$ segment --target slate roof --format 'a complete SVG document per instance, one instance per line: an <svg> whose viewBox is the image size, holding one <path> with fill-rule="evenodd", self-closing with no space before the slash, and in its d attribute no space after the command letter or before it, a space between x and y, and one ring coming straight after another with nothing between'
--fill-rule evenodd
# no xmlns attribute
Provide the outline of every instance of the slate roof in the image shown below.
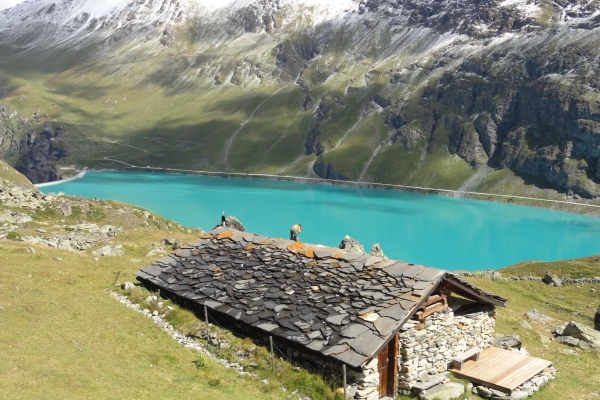
<svg viewBox="0 0 600 400"><path fill-rule="evenodd" d="M219 228L135 273L139 280L149 282L163 289L241 321L274 336L282 337L354 367L359 367L375 355L412 315L445 276L445 271L327 247L311 245L282 239L274 239L224 228Z"/></svg>

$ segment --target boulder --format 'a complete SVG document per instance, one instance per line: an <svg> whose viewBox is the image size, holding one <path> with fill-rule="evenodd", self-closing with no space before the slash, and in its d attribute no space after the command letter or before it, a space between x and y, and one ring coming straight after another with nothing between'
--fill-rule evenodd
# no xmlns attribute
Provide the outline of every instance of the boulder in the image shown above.
<svg viewBox="0 0 600 400"><path fill-rule="evenodd" d="M121 289L123 290L127 290L132 289L136 286L131 282L125 282L121 284Z"/></svg>
<svg viewBox="0 0 600 400"><path fill-rule="evenodd" d="M551 339L544 335L540 334L538 334L539 341L544 345L549 345L551 343Z"/></svg>
<svg viewBox="0 0 600 400"><path fill-rule="evenodd" d="M536 309L531 309L525 314L528 319L535 321L551 321L554 320L550 317L546 315L541 313Z"/></svg>
<svg viewBox="0 0 600 400"><path fill-rule="evenodd" d="M71 216L72 214L72 209L70 203L67 201L63 201L65 202L62 202L59 208L64 216Z"/></svg>
<svg viewBox="0 0 600 400"><path fill-rule="evenodd" d="M519 322L518 320L518 325L525 329L532 329L532 327L528 322L521 320Z"/></svg>
<svg viewBox="0 0 600 400"><path fill-rule="evenodd" d="M458 398L462 396L466 392L463 384L451 382L450 383L442 384L434 387L423 392L419 395L419 399L424 400L448 400Z"/></svg>
<svg viewBox="0 0 600 400"><path fill-rule="evenodd" d="M560 336L556 338L556 341L562 344L564 344L575 347L576 346L580 343L580 340L570 336Z"/></svg>
<svg viewBox="0 0 600 400"><path fill-rule="evenodd" d="M491 397L492 395L492 393L490 389L484 386L476 386L473 390L474 393L479 395L485 398Z"/></svg>
<svg viewBox="0 0 600 400"><path fill-rule="evenodd" d="M364 251L364 247L359 241L354 239L347 235L346 235L341 242L339 246L340 249L350 252L365 253Z"/></svg>
<svg viewBox="0 0 600 400"><path fill-rule="evenodd" d="M495 339L493 345L498 348L509 349L513 348L516 349L520 349L522 345L519 335L505 335L507 336L502 336Z"/></svg>
<svg viewBox="0 0 600 400"><path fill-rule="evenodd" d="M593 329L577 322L571 321L565 328L563 332L563 336L570 336L574 338L578 339L590 345L590 346L600 348L600 332Z"/></svg>
<svg viewBox="0 0 600 400"><path fill-rule="evenodd" d="M542 279L543 282L550 286L555 286L559 287L564 285L562 281L558 276L547 273Z"/></svg>
<svg viewBox="0 0 600 400"><path fill-rule="evenodd" d="M109 245L108 245L94 251L91 253L95 256L123 256L124 252L119 249L123 246L119 245L113 247Z"/></svg>
<svg viewBox="0 0 600 400"><path fill-rule="evenodd" d="M513 400L522 400L526 399L529 395L526 391L518 390L513 390L510 396Z"/></svg>

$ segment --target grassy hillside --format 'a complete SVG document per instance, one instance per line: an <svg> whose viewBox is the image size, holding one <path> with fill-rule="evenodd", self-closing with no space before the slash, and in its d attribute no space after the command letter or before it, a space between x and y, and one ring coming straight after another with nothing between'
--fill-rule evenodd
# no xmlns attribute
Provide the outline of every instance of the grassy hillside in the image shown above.
<svg viewBox="0 0 600 400"><path fill-rule="evenodd" d="M31 189L34 189L34 187L31 183L26 177L19 173L13 168L4 161L0 159L0 178L17 184L22 185Z"/></svg>

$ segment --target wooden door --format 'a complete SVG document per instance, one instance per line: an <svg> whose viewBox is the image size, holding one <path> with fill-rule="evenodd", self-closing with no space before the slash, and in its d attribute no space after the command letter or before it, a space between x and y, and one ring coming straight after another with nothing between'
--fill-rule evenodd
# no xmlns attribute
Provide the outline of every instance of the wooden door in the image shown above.
<svg viewBox="0 0 600 400"><path fill-rule="evenodd" d="M398 360L397 362L398 354L398 337L396 334L393 339L389 343L378 355L379 388L379 398L389 396L393 398L395 397L397 390Z"/></svg>

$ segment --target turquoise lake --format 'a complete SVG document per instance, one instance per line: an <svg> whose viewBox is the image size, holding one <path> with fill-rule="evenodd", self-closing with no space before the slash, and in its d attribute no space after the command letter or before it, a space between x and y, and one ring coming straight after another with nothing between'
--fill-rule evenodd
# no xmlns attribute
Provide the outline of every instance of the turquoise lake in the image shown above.
<svg viewBox="0 0 600 400"><path fill-rule="evenodd" d="M289 237L289 227L297 222L303 225L301 241L337 247L344 236L349 235L364 244L368 251L373 243L379 243L389 258L451 270L476 270L495 269L526 260L555 260L580 257L600 253L600 219L538 208L456 198L372 189L356 189L314 184L137 172L90 172L81 179L41 188L45 192L59 192L83 197L118 200L143 207L189 227L200 227L208 231L219 223L222 211L239 219L250 232L273 237Z"/></svg>

